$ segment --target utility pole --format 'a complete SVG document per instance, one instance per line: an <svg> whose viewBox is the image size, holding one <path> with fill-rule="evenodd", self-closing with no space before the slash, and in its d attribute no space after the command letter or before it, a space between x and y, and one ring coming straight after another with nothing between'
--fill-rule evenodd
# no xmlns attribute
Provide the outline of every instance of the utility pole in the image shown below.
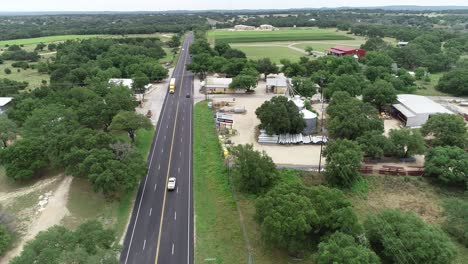
<svg viewBox="0 0 468 264"><path fill-rule="evenodd" d="M320 77L320 84L321 102L321 127L320 131L321 131L322 140L320 144L320 148L319 163L319 174L321 174L321 164L322 160L323 144L323 130L324 112L324 100L323 96L324 84L324 77L322 74Z"/></svg>

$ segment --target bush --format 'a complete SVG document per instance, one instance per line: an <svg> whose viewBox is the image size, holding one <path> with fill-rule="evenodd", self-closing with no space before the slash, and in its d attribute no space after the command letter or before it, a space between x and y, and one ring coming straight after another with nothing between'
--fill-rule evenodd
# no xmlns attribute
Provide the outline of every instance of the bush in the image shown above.
<svg viewBox="0 0 468 264"><path fill-rule="evenodd" d="M12 242L12 233L2 224L0 224L0 256L3 256L6 252L11 246Z"/></svg>
<svg viewBox="0 0 468 264"><path fill-rule="evenodd" d="M422 263L445 264L452 263L456 256L457 252L454 245L443 231L426 223L416 215L412 213L403 212L397 209L387 209L376 215L371 215L364 223L366 234L371 246L374 250L385 262L392 263Z"/></svg>
<svg viewBox="0 0 468 264"><path fill-rule="evenodd" d="M468 154L463 149L456 147L437 147L432 149L431 149L425 158L425 175L432 177L436 177L440 181L446 184L451 184L461 186L468 189Z"/></svg>
<svg viewBox="0 0 468 264"><path fill-rule="evenodd" d="M461 243L467 247L468 247L468 202L460 199L452 198L453 199L448 199L443 203L445 220L442 226L443 229L454 237Z"/></svg>
<svg viewBox="0 0 468 264"><path fill-rule="evenodd" d="M7 68L4 69L5 74L9 74L8 75L12 73L11 69Z"/></svg>
<svg viewBox="0 0 468 264"><path fill-rule="evenodd" d="M357 243L353 237L349 235L340 232L336 232L327 239L319 244L318 249L316 260L316 264L331 264L329 263L338 264L352 263L359 264L376 264L380 263L380 259L373 251L366 247Z"/></svg>

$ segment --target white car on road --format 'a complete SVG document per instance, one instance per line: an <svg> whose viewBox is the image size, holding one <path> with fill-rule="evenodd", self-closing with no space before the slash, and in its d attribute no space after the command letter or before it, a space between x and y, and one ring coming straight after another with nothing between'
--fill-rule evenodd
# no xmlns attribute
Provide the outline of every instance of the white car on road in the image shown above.
<svg viewBox="0 0 468 264"><path fill-rule="evenodd" d="M168 190L174 190L176 186L176 178L174 177L170 177L172 178L169 178L168 184L167 186Z"/></svg>

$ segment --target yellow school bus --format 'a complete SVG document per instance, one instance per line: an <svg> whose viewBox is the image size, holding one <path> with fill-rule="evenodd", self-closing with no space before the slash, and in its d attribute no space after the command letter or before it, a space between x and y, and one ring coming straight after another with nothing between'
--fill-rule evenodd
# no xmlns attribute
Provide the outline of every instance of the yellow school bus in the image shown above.
<svg viewBox="0 0 468 264"><path fill-rule="evenodd" d="M174 78L173 77L170 81L169 90L170 94L174 94L175 90L176 83L176 79Z"/></svg>

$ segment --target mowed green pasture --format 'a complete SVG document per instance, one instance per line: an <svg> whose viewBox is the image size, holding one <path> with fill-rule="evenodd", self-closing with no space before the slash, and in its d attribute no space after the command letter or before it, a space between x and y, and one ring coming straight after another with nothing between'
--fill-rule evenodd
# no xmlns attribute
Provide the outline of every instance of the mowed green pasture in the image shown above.
<svg viewBox="0 0 468 264"><path fill-rule="evenodd" d="M152 37L159 37L163 42L171 38L172 34L161 34L143 34L121 35L68 35L50 36L44 37L23 39L9 40L0 41L0 47L4 47L6 45L33 45L41 43L45 43L62 42L68 40L88 39L93 38L122 38L124 37L128 38L133 37L137 38Z"/></svg>
<svg viewBox="0 0 468 264"><path fill-rule="evenodd" d="M229 43L238 43L261 42L288 41L297 41L320 40L352 40L353 38L337 31L328 29L306 28L299 28L295 29L282 29L274 31L239 31L217 30L208 32L208 37L211 43L215 43L217 41L225 41Z"/></svg>
<svg viewBox="0 0 468 264"><path fill-rule="evenodd" d="M298 61L300 57L307 55L294 50L289 48L285 46L234 46L232 47L242 51L246 54L249 59L256 60L264 58L269 58L275 63L279 64L281 59L288 59L292 61Z"/></svg>

